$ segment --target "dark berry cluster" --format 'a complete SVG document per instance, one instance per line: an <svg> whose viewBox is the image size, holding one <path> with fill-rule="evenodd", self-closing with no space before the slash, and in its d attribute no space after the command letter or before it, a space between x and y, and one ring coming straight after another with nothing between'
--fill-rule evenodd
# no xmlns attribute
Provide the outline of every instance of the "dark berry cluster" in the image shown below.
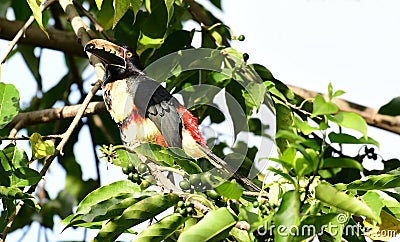
<svg viewBox="0 0 400 242"><path fill-rule="evenodd" d="M122 170L124 174L128 175L128 179L135 183L139 184L143 187L146 188L156 182L154 178L150 173L148 168L146 164L142 163L140 163L137 167L137 168L131 163L129 163L125 168L124 166Z"/></svg>
<svg viewBox="0 0 400 242"><path fill-rule="evenodd" d="M193 215L194 213L195 212L193 203L189 201L183 202L185 201L179 201L176 206L175 212L180 214L180 215L184 216L184 217Z"/></svg>
<svg viewBox="0 0 400 242"><path fill-rule="evenodd" d="M204 172L206 173L198 174L192 174L187 178L185 178L181 181L179 183L180 188L184 191L200 191L209 190L217 184L218 182L215 176L209 172Z"/></svg>

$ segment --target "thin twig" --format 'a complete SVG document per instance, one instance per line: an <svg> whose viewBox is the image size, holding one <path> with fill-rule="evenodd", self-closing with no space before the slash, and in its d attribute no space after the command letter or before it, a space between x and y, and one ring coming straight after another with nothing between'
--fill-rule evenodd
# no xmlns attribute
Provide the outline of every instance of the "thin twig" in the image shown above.
<svg viewBox="0 0 400 242"><path fill-rule="evenodd" d="M104 29L93 16L90 12L85 9L79 1L73 0L74 5L78 7L81 12L87 17L94 26L96 30L97 31L101 33L106 39L112 42L115 42L116 40L116 39L107 34L107 33Z"/></svg>
<svg viewBox="0 0 400 242"><path fill-rule="evenodd" d="M12 141L25 140L29 140L30 137L26 136L22 136L20 137L0 137L0 140L8 140ZM42 139L44 140L57 139L61 139L65 137L61 134L57 134L59 135L50 135L42 136Z"/></svg>
<svg viewBox="0 0 400 242"><path fill-rule="evenodd" d="M35 20L34 16L32 15L31 15L22 28L18 32L15 36L13 40L8 44L8 47L1 58L0 57L0 62L1 64L4 63L7 57L15 46L19 40L24 34L28 28ZM43 11L49 6L57 0L48 0L45 4L40 7L40 10Z"/></svg>

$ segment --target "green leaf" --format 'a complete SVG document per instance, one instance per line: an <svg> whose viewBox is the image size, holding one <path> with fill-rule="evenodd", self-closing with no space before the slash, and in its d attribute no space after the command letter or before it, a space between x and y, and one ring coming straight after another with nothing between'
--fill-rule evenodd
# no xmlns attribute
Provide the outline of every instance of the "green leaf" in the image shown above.
<svg viewBox="0 0 400 242"><path fill-rule="evenodd" d="M294 144L292 146L297 149L300 153L301 154L297 154L293 164L292 164L296 171L297 176L301 176L306 175L315 171L318 169L318 164L320 159L317 154L315 150L308 148L305 149L303 146Z"/></svg>
<svg viewBox="0 0 400 242"><path fill-rule="evenodd" d="M136 168L142 162L140 159L137 154L128 152L126 150L122 149L116 149L115 152L115 157L116 158L112 159L112 164L122 167L127 167L129 164L133 164Z"/></svg>
<svg viewBox="0 0 400 242"><path fill-rule="evenodd" d="M357 180L352 182L346 186L346 190L347 189L365 190L363 191L371 190L383 190L387 189L400 187L400 175L380 174L382 175L367 176L366 179L361 180Z"/></svg>
<svg viewBox="0 0 400 242"><path fill-rule="evenodd" d="M244 205L240 205L239 210L239 216L238 214L239 221L247 221L251 226L252 227L258 223L259 223L261 218L258 216L257 211L253 206L253 205L250 204L249 206L245 207Z"/></svg>
<svg viewBox="0 0 400 242"><path fill-rule="evenodd" d="M363 134L364 138L366 139L368 138L367 133L367 124L365 120L359 115L355 113L351 112L341 112L329 117L328 117L330 121L334 122L341 126L359 131Z"/></svg>
<svg viewBox="0 0 400 242"><path fill-rule="evenodd" d="M289 132L295 135L293 129L293 114L290 108L286 105L282 103L277 103L275 104L276 112L276 124L277 136L280 132L284 131L285 132ZM287 138L283 136L282 138L275 137L279 153L282 153L288 146L290 142L289 142Z"/></svg>
<svg viewBox="0 0 400 242"><path fill-rule="evenodd" d="M96 18L98 22L104 29L104 30L108 30L111 29L113 24L114 18L112 17L114 13L113 2L112 0L103 0L101 4L101 8L96 14Z"/></svg>
<svg viewBox="0 0 400 242"><path fill-rule="evenodd" d="M143 143L145 144L141 144L134 149L135 151L136 152L147 157L148 158L153 161L158 161L158 162L167 164L169 166L173 166L174 162L174 158L168 153L167 148L163 147L159 145L155 144Z"/></svg>
<svg viewBox="0 0 400 242"><path fill-rule="evenodd" d="M160 213L164 211L175 204L179 199L178 195L170 193L172 194L161 195L160 194L150 197L144 199L136 203L128 208L123 212L121 216L105 224L100 231L94 240L95 241L115 241L119 235L129 228L155 216Z"/></svg>
<svg viewBox="0 0 400 242"><path fill-rule="evenodd" d="M132 242L156 242L161 241L168 237L172 234L185 222L187 218L185 218L181 215L178 213L174 213L172 214L167 216L162 219L156 223L153 224L145 229L132 240Z"/></svg>
<svg viewBox="0 0 400 242"><path fill-rule="evenodd" d="M11 166L15 167L13 168L25 167L29 161L28 157L25 151L22 149L12 144L11 144L4 148L3 153L6 157L5 161L3 159L0 161L5 170L7 171L11 170Z"/></svg>
<svg viewBox="0 0 400 242"><path fill-rule="evenodd" d="M274 219L275 221L274 235L275 241L279 242L284 241L291 241L292 238L290 232L290 228L298 226L300 223L300 199L298 191L293 190L285 193L282 198L282 201L276 214Z"/></svg>
<svg viewBox="0 0 400 242"><path fill-rule="evenodd" d="M85 214L89 212L92 206L101 202L120 195L127 194L132 194L136 192L140 191L140 186L127 180L121 180L99 188L88 194L79 204L77 209L76 214Z"/></svg>
<svg viewBox="0 0 400 242"><path fill-rule="evenodd" d="M380 195L374 191L367 191L367 193L366 193L361 197L364 202L371 208L376 217L380 217L381 211L384 206L384 202L381 199Z"/></svg>
<svg viewBox="0 0 400 242"><path fill-rule="evenodd" d="M288 174L282 171L277 169L270 166L269 168L268 166L268 170L269 170L275 173L276 174L281 176L286 179L294 185L296 184L296 183L292 177ZM271 157L270 159L272 159Z"/></svg>
<svg viewBox="0 0 400 242"><path fill-rule="evenodd" d="M339 111L339 109L336 104L333 103L329 101L326 101L322 95L318 94L315 98L313 103L313 107L312 116L324 115L331 114L335 113Z"/></svg>
<svg viewBox="0 0 400 242"><path fill-rule="evenodd" d="M226 181L214 189L218 192L217 193L224 197L231 199L240 199L243 193L243 189L238 183L234 182Z"/></svg>
<svg viewBox="0 0 400 242"><path fill-rule="evenodd" d="M394 116L400 115L400 97L395 97L388 103L384 105L379 109L378 113L381 114L387 115Z"/></svg>
<svg viewBox="0 0 400 242"><path fill-rule="evenodd" d="M386 210L387 210L394 216L398 219L400 219L400 202L395 198L396 196L398 200L399 199L398 194L394 194L389 192L385 192L377 190L373 190L373 192L377 193L379 195L379 199L384 205Z"/></svg>
<svg viewBox="0 0 400 242"><path fill-rule="evenodd" d="M103 0L95 0L96 5L99 11L100 9L101 11L101 5L102 7Z"/></svg>
<svg viewBox="0 0 400 242"><path fill-rule="evenodd" d="M341 90L338 90L334 92L332 97L337 97L342 95L345 94L345 91Z"/></svg>
<svg viewBox="0 0 400 242"><path fill-rule="evenodd" d="M250 238L248 231L240 229L234 227L230 232L230 235L236 239L236 241L245 242L251 242L252 240Z"/></svg>
<svg viewBox="0 0 400 242"><path fill-rule="evenodd" d="M250 84L249 82L243 91L242 89L242 94L245 99L246 106L251 110L255 107L257 111L258 110L260 106L264 101L267 90L266 86L262 83L260 83L250 82Z"/></svg>
<svg viewBox="0 0 400 242"><path fill-rule="evenodd" d="M333 88L332 83L329 83L328 86L328 93L329 99L332 99L333 97Z"/></svg>
<svg viewBox="0 0 400 242"><path fill-rule="evenodd" d="M4 198L13 199L11 200L18 199L29 199L33 198L33 196L29 194L22 192L22 190L16 187L10 187L0 186L0 197Z"/></svg>
<svg viewBox="0 0 400 242"><path fill-rule="evenodd" d="M379 142L369 137L366 138L364 137L357 138L351 135L343 133L339 133L331 132L328 136L330 140L332 143L349 144L368 144L377 145L375 146L379 147Z"/></svg>
<svg viewBox="0 0 400 242"><path fill-rule="evenodd" d="M146 8L150 14L144 21L141 27L141 35L138 42L138 47L142 52L147 48L152 48L159 47L163 42L166 36L165 35L167 29L168 21L168 10L166 5L164 1L156 0L146 0L145 3Z"/></svg>
<svg viewBox="0 0 400 242"><path fill-rule="evenodd" d="M295 116L294 118L294 122L297 128L299 128L301 132L305 135L308 135L312 133L313 131L321 129L318 127L313 127L307 122L300 119L299 117Z"/></svg>
<svg viewBox="0 0 400 242"><path fill-rule="evenodd" d="M183 232L179 237L178 242L184 242L188 241L195 242L214 241L214 239L220 235L223 235L224 231L230 230L230 228L236 224L236 218L226 207L222 207L218 209L208 212L198 223L192 226Z"/></svg>
<svg viewBox="0 0 400 242"><path fill-rule="evenodd" d="M10 185L16 187L21 187L34 185L38 183L41 179L42 177L39 172L30 168L26 167L20 167L13 171L10 181L11 181Z"/></svg>
<svg viewBox="0 0 400 242"><path fill-rule="evenodd" d="M202 171L202 170L198 164L191 160L182 159L176 158L175 161L183 170L190 174L194 174L201 173Z"/></svg>
<svg viewBox="0 0 400 242"><path fill-rule="evenodd" d="M297 236L295 237L295 241L300 241L313 236L321 232L322 229L326 228L330 225L336 224L338 219L338 215L344 216L343 215L345 214L338 214L331 213L327 214L319 215L314 215L306 216L301 222L299 228L299 232L302 232ZM335 227L336 231L334 232L338 233L343 229L343 225L341 229L341 227ZM333 227L335 226L330 226ZM331 234L334 235L336 234Z"/></svg>
<svg viewBox="0 0 400 242"><path fill-rule="evenodd" d="M0 129L4 128L7 124L13 120L13 119L18 113L20 109L19 104L20 98L18 90L16 89L14 85L10 84L0 83Z"/></svg>
<svg viewBox="0 0 400 242"><path fill-rule="evenodd" d="M343 95L345 92L341 90L338 90L333 93L333 88L331 83L329 83L328 88L328 93L329 99L334 99L332 98L337 97Z"/></svg>
<svg viewBox="0 0 400 242"><path fill-rule="evenodd" d="M133 11L135 16L136 16L141 7L143 3L143 0L130 0L131 8L132 6L132 11Z"/></svg>
<svg viewBox="0 0 400 242"><path fill-rule="evenodd" d="M306 142L306 139L303 137L292 131L286 130L280 130L276 133L275 138L278 139L283 138L292 141L292 143L301 143Z"/></svg>
<svg viewBox="0 0 400 242"><path fill-rule="evenodd" d="M131 0L114 0L113 2L114 12L113 27L114 29L117 24L125 14L130 7Z"/></svg>
<svg viewBox="0 0 400 242"><path fill-rule="evenodd" d="M49 140L45 140L44 142L41 135L37 133L33 133L29 138L32 150L32 158L33 160L37 159L41 159L46 157L55 153L55 147L53 141Z"/></svg>
<svg viewBox="0 0 400 242"><path fill-rule="evenodd" d="M33 13L35 19L39 26L45 34L46 34L48 38L49 36L46 30L43 25L42 14L42 12L39 5L37 0L27 0L29 6Z"/></svg>
<svg viewBox="0 0 400 242"><path fill-rule="evenodd" d="M336 188L331 185L327 183L320 183L315 189L315 197L319 200L331 206L353 214L365 216L371 219L380 223L380 217L375 215L374 211L366 204L354 197L336 189Z"/></svg>
<svg viewBox="0 0 400 242"><path fill-rule="evenodd" d="M100 202L92 206L91 207L89 212L85 214L77 214L73 216L66 219L62 222L67 223L67 228L73 226L89 227L92 228L100 229L101 227L99 222L105 221L111 219L113 219L123 214L126 209L138 202L144 199L155 195L157 193L151 192L144 192L142 193L138 192L134 194L122 194Z"/></svg>
<svg viewBox="0 0 400 242"><path fill-rule="evenodd" d="M361 171L363 170L363 166L357 161L353 159L344 157L327 157L329 158L325 158L324 161L322 169L333 168L350 168L357 169Z"/></svg>

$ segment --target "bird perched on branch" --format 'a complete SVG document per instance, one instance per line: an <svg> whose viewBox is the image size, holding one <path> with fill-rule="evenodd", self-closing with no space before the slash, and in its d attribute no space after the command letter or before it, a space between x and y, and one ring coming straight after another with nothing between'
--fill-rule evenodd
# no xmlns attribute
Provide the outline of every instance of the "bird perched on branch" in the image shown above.
<svg viewBox="0 0 400 242"><path fill-rule="evenodd" d="M107 108L113 119L117 124L121 132L122 139L127 146L145 142L150 143L155 143L165 147L177 147L183 149L185 153L194 158L206 158L215 166L228 172L232 175L243 185L253 190L260 191L260 188L257 186L246 177L236 172L224 161L211 152L207 146L198 126L197 119L174 97L158 82L150 78L143 72L143 68L135 51L127 46L121 46L102 39L93 39L86 44L85 50L101 59L106 65L106 72L103 81L102 87L104 100Z"/></svg>

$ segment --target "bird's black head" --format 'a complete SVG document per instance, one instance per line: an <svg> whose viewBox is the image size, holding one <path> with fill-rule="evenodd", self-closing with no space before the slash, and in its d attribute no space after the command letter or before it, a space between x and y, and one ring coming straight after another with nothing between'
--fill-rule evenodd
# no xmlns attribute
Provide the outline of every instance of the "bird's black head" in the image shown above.
<svg viewBox="0 0 400 242"><path fill-rule="evenodd" d="M138 56L134 50L129 47L125 45L118 45L108 41L101 39L93 39L87 43L84 49L88 52L96 56L102 60L106 65L106 74L102 84L119 80L142 73L143 67L140 62Z"/></svg>

